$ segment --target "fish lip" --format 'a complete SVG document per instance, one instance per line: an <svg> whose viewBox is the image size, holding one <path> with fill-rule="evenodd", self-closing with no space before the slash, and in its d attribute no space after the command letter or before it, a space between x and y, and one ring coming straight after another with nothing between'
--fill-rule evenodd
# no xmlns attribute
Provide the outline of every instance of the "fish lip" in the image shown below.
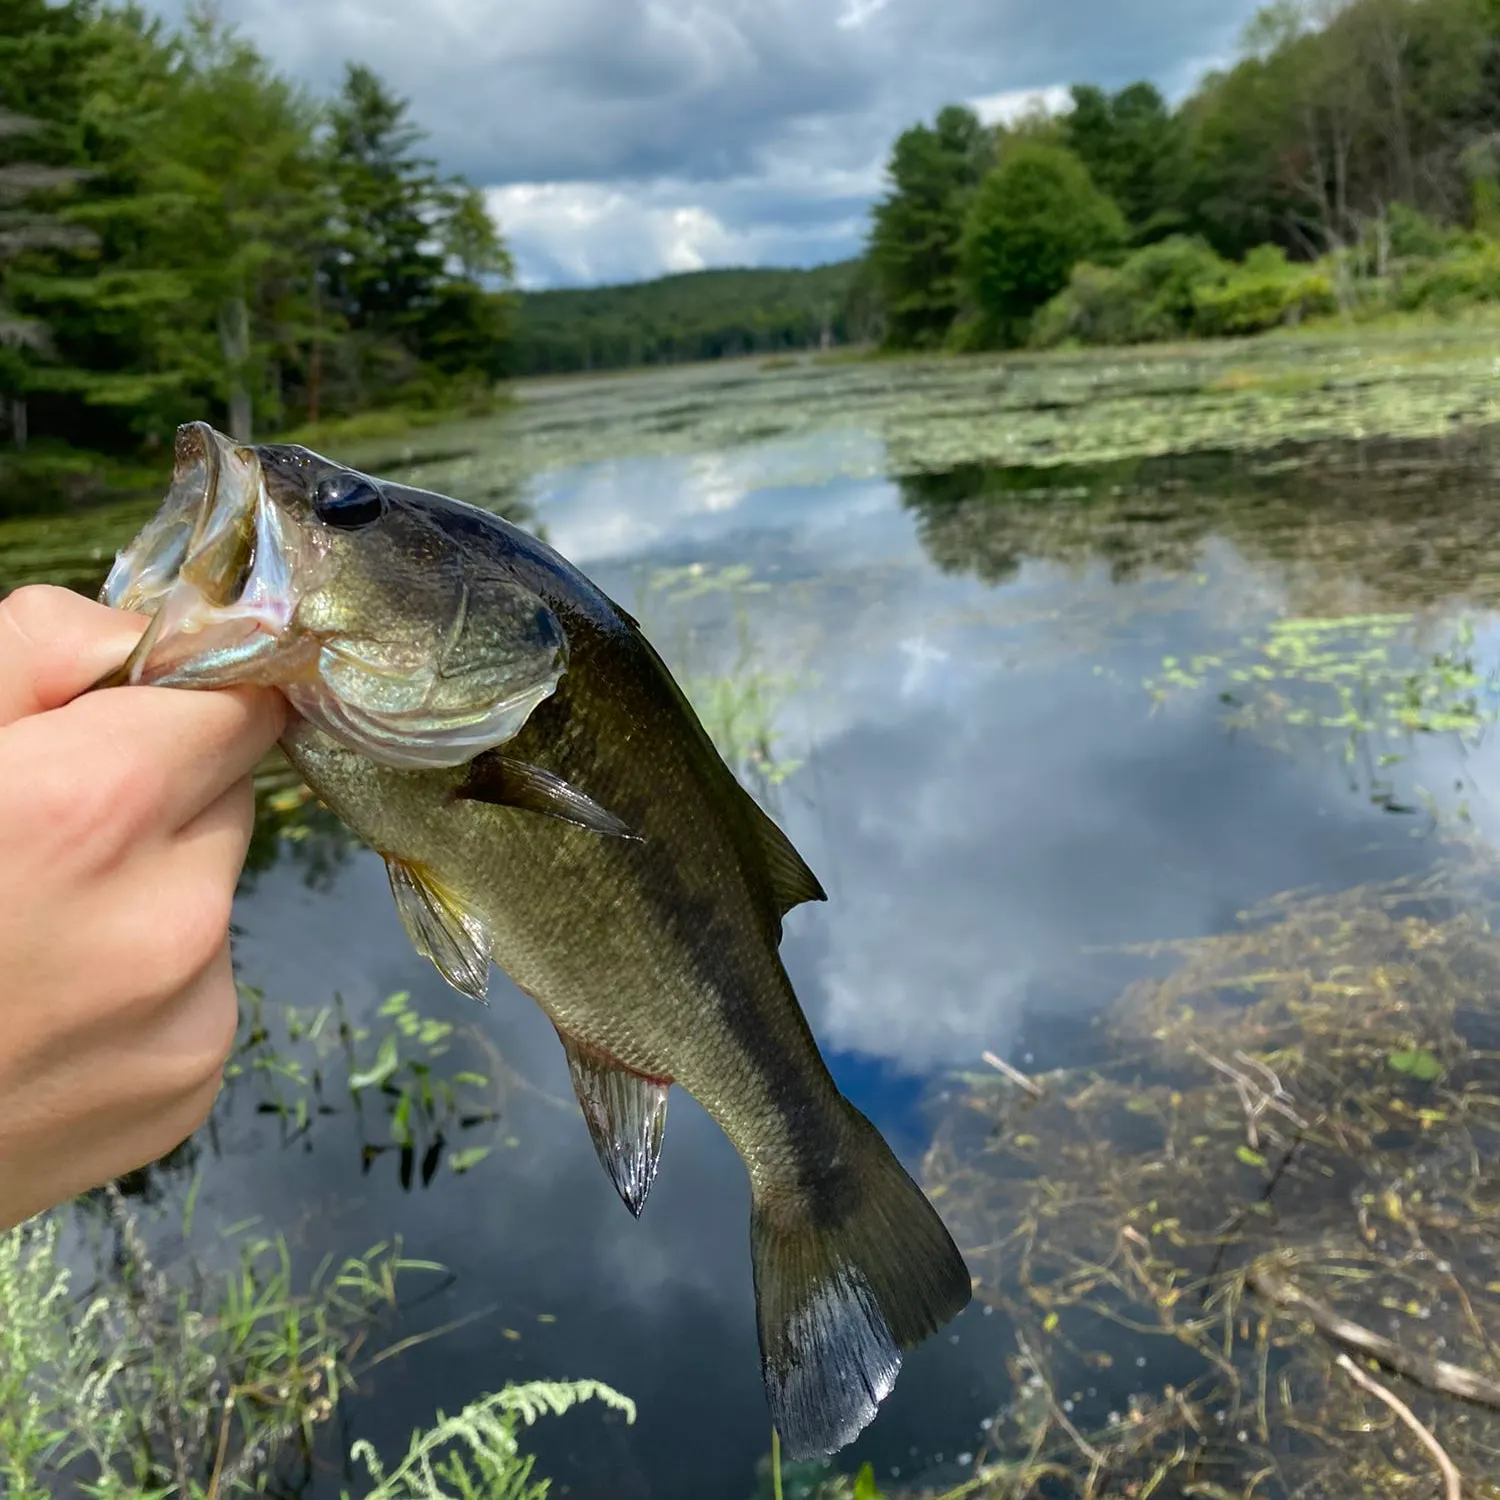
<svg viewBox="0 0 1500 1500"><path fill-rule="evenodd" d="M289 631L308 568L318 550L309 537L269 496L256 449L235 442L201 421L179 427L172 485L157 514L118 557L99 597L106 605L147 614L151 623L122 671L127 682L208 686L262 680L272 658L283 659L293 647Z"/></svg>
<svg viewBox="0 0 1500 1500"><path fill-rule="evenodd" d="M207 423L195 422L181 425L177 431L172 482L160 508L126 547L118 553L99 595L100 601L113 608L153 615L173 585L217 501L221 467L221 437ZM202 465L201 480L193 471Z"/></svg>

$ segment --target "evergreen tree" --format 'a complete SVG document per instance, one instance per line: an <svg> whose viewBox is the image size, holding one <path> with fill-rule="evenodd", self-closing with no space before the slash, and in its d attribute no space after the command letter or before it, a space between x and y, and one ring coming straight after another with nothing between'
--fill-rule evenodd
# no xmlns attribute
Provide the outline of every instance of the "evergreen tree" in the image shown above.
<svg viewBox="0 0 1500 1500"><path fill-rule="evenodd" d="M1137 82L1111 96L1094 85L1075 85L1071 91L1073 107L1062 120L1062 140L1083 162L1096 185L1114 199L1124 213L1138 243L1158 239L1174 231L1182 221L1179 205L1183 170L1183 144L1180 124L1157 89L1149 83Z"/></svg>
<svg viewBox="0 0 1500 1500"><path fill-rule="evenodd" d="M930 347L942 342L959 308L958 253L969 203L992 158L992 139L971 110L953 105L940 111L933 126L918 125L906 130L895 142L888 168L893 188L874 210L868 255L885 305L887 343L894 347Z"/></svg>
<svg viewBox="0 0 1500 1500"><path fill-rule="evenodd" d="M442 258L432 232L430 211L442 202L442 186L431 160L415 153L421 132L409 119L409 103L395 96L375 73L363 65L350 64L341 95L331 109L328 158L337 199L337 249L331 264L330 283L351 327L395 329L415 305L428 295L442 272Z"/></svg>
<svg viewBox="0 0 1500 1500"><path fill-rule="evenodd" d="M242 442L254 439L256 406L269 403L272 422L284 420L274 394L280 385L278 366L290 356L301 326L313 263L312 243L326 213L315 146L316 109L311 102L273 72L254 47L204 11L191 17L175 71L172 107L160 123L141 175L155 206L146 252L159 265L173 267L187 291L192 316L174 328L171 360L211 392L231 434Z"/></svg>
<svg viewBox="0 0 1500 1500"><path fill-rule="evenodd" d="M87 234L40 204L40 200L54 198L77 184L79 172L33 161L11 159L0 166L0 399L15 447L25 448L28 434L28 398L37 381L37 365L53 351L52 331L42 318L18 305L26 300L25 265L42 253L78 249L90 243ZM42 129L40 121L0 109L0 145L33 138Z"/></svg>
<svg viewBox="0 0 1500 1500"><path fill-rule="evenodd" d="M60 210L83 175L75 165L61 124L77 95L68 87L75 76L83 17L76 2L51 7L40 0L13 0L0 14L0 217L0 416L7 421L14 446L25 447L29 428L28 401L38 381L38 371L53 355L53 331L43 311L28 294L28 284L48 258L89 247L93 239L84 229L69 223Z"/></svg>

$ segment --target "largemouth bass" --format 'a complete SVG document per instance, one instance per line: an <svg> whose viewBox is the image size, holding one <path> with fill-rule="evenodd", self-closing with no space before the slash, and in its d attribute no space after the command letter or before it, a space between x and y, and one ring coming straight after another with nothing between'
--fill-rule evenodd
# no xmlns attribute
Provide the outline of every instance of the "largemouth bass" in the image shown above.
<svg viewBox="0 0 1500 1500"><path fill-rule="evenodd" d="M236 444L202 423L179 430L173 483L159 512L115 562L102 599L151 616L143 640L113 681L199 688L255 683L277 687L293 707L282 748L316 794L386 861L398 910L413 943L459 991L483 1001L492 961L540 1005L556 1027L596 1150L626 1207L639 1216L656 1172L671 1084L691 1093L728 1136L749 1172L754 1288L766 1395L776 1429L795 1458L837 1451L867 1425L893 1386L902 1357L969 1302L970 1275L938 1215L868 1120L838 1093L777 954L785 913L826 894L784 834L739 785L638 624L557 553L506 521L462 503L356 473L299 446Z"/></svg>

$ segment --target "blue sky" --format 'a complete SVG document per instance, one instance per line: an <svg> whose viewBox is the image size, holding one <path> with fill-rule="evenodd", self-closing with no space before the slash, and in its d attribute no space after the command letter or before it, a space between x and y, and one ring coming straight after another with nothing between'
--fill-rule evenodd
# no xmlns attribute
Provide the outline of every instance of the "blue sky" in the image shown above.
<svg viewBox="0 0 1500 1500"><path fill-rule="evenodd" d="M287 71L318 88L336 84L345 58L366 61L410 100L440 162L483 185L529 286L600 283L725 264L811 264L857 253L894 134L949 101L974 101L990 117L1013 109L1028 95L1088 79L1114 88L1147 76L1174 97L1231 55L1255 0L220 0L220 9ZM171 14L182 0L157 0Z"/></svg>

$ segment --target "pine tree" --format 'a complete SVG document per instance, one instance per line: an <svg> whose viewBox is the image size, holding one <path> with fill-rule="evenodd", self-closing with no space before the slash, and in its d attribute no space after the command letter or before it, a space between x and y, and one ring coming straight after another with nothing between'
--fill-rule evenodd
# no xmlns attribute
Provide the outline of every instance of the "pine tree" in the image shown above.
<svg viewBox="0 0 1500 1500"><path fill-rule="evenodd" d="M894 347L928 347L942 343L959 309L958 250L971 198L992 158L992 139L971 110L952 105L940 111L933 126L919 125L906 130L895 142L888 168L893 190L875 207L868 254L886 308L886 342Z"/></svg>

